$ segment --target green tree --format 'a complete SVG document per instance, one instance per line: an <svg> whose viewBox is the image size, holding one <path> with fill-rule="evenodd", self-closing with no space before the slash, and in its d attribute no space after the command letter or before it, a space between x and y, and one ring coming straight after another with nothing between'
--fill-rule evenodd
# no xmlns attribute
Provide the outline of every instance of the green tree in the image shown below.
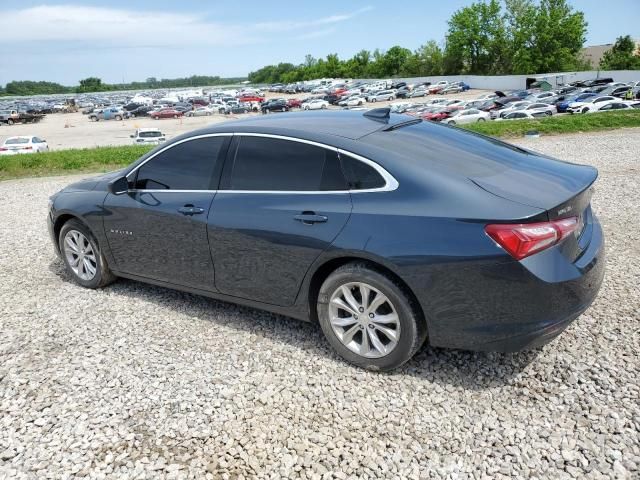
<svg viewBox="0 0 640 480"><path fill-rule="evenodd" d="M536 12L531 50L532 72L540 73L545 72L560 72L574 69L582 65L580 53L585 41L587 29L587 23L582 12L574 11L572 7L568 5L566 0L541 0L540 5Z"/></svg>
<svg viewBox="0 0 640 480"><path fill-rule="evenodd" d="M636 70L640 69L640 51L630 35L626 35L617 38L615 43L612 48L606 51L600 61L600 68L604 70Z"/></svg>
<svg viewBox="0 0 640 480"><path fill-rule="evenodd" d="M500 3L496 0L491 0L487 3L482 2L474 3L455 12L449 21L446 45L446 56L452 59L457 58L463 71L456 73L487 74L501 72L501 62L508 52L506 34Z"/></svg>

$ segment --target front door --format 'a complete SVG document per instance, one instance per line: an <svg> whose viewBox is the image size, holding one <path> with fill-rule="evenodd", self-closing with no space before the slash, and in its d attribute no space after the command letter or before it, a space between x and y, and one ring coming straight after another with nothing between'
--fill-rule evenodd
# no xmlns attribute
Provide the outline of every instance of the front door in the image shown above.
<svg viewBox="0 0 640 480"><path fill-rule="evenodd" d="M131 187L129 192L117 195L109 194L105 200L104 230L118 271L153 279L204 290L215 291L214 271L207 236L207 218L215 193L214 185L219 177L219 157L225 153L229 137L219 136L210 136L191 139L174 144L161 151L129 175Z"/></svg>
<svg viewBox="0 0 640 480"><path fill-rule="evenodd" d="M225 166L220 189L214 199L209 219L209 240L216 270L216 286L221 293L277 305L288 306L293 304L305 275L314 260L329 247L347 222L351 212L351 198L346 185L336 150L287 139L236 135L237 142Z"/></svg>

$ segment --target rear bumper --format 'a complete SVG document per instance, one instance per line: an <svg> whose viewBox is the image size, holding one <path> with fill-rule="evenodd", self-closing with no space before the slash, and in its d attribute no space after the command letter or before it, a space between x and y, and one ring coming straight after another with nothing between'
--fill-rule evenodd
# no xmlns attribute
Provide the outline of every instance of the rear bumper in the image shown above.
<svg viewBox="0 0 640 480"><path fill-rule="evenodd" d="M562 265L562 245L557 246L521 261L516 261L474 268L466 268L445 281L431 293L433 299L427 311L435 312L433 318L429 318L429 331L430 343L435 346L470 350L511 352L538 347L551 341L564 330L589 307L596 297L604 277L605 267L605 246L601 225L595 220L591 225L591 238L587 247L573 263L566 261Z"/></svg>

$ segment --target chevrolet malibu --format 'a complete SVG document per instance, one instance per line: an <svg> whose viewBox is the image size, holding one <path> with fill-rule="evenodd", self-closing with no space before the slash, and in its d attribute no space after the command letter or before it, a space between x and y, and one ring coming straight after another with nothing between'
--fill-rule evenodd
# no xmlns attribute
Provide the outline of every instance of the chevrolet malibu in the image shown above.
<svg viewBox="0 0 640 480"><path fill-rule="evenodd" d="M346 361L371 370L389 370L407 362L426 341L433 346L477 350L512 351L540 346L557 336L592 303L601 285L605 266L603 231L589 204L597 171L592 167L566 163L500 141L446 126L377 109L366 112L341 111L303 112L224 123L179 136L149 152L123 170L71 184L51 198L48 225L55 248L75 282L86 288L100 288L122 277L233 302L320 324L329 343Z"/></svg>

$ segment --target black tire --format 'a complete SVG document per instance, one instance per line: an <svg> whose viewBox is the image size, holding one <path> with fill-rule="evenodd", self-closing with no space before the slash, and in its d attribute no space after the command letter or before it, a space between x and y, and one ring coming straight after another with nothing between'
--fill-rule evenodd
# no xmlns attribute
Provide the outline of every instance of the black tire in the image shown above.
<svg viewBox="0 0 640 480"><path fill-rule="evenodd" d="M480 118L476 121L478 122L482 122L487 121L483 118Z"/></svg>
<svg viewBox="0 0 640 480"><path fill-rule="evenodd" d="M386 371L397 368L412 358L417 351L423 344L427 336L426 323L423 318L418 307L402 286L394 280L363 262L355 262L344 265L332 272L322 285L319 292L317 304L317 311L320 325L328 341L342 358L355 365L369 370ZM329 301L333 293L343 285L352 282L363 282L378 290L390 300L399 318L400 334L397 345L386 355L376 358L370 358L362 356L346 347L340 340L334 331L330 322Z"/></svg>
<svg viewBox="0 0 640 480"><path fill-rule="evenodd" d="M174 119L178 119L178 115L173 115L173 117Z"/></svg>
<svg viewBox="0 0 640 480"><path fill-rule="evenodd" d="M14 120L10 118L7 120L7 124L9 125L13 125L14 124Z"/></svg>
<svg viewBox="0 0 640 480"><path fill-rule="evenodd" d="M122 116L118 115L116 117L115 115L115 119L116 121L120 121L122 120Z"/></svg>
<svg viewBox="0 0 640 480"><path fill-rule="evenodd" d="M447 123L450 125L456 125L456 122L453 120L452 120Z"/></svg>
<svg viewBox="0 0 640 480"><path fill-rule="evenodd" d="M68 273L75 282L84 287L94 289L104 287L116 280L116 276L112 274L106 260L101 252L97 241L89 229L84 224L77 220L73 219L66 222L61 229L59 234L58 241L62 259ZM78 231L89 241L97 259L95 275L89 280L82 279L72 269L65 253L64 242L65 236L72 230Z"/></svg>

